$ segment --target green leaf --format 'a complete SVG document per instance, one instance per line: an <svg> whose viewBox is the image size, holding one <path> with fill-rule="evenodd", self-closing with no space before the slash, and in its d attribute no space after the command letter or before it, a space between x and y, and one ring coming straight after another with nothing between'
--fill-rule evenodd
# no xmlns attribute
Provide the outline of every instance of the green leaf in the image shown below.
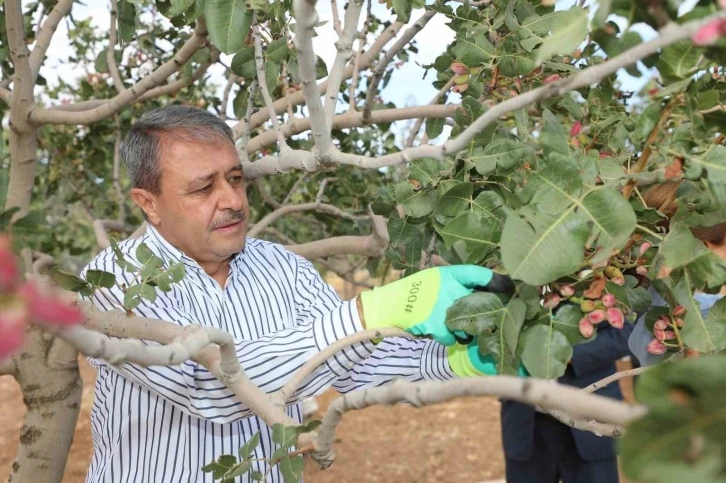
<svg viewBox="0 0 726 483"><path fill-rule="evenodd" d="M548 108L543 113L543 118L545 123L542 129L540 141L543 147L545 157L549 157L550 153L559 153L567 156L571 155L568 140L568 135L563 126Z"/></svg>
<svg viewBox="0 0 726 483"><path fill-rule="evenodd" d="M118 2L118 13L117 22L118 38L119 44L127 43L134 38L136 29L136 9L134 5L127 0Z"/></svg>
<svg viewBox="0 0 726 483"><path fill-rule="evenodd" d="M206 0L204 10L211 41L222 52L228 54L234 54L243 48L246 35L250 28L252 17L252 11L248 9L245 0Z"/></svg>
<svg viewBox="0 0 726 483"><path fill-rule="evenodd" d="M155 302L157 295L156 288L146 283L140 285L141 289L140 290L140 296L144 299L148 300L151 303Z"/></svg>
<svg viewBox="0 0 726 483"><path fill-rule="evenodd" d="M445 119L441 118L430 118L426 120L426 124L425 128L427 137L431 140L436 138L443 132L443 128L445 124Z"/></svg>
<svg viewBox="0 0 726 483"><path fill-rule="evenodd" d="M707 181L716 198L722 205L726 205L726 147L718 145L711 144L706 152L698 156L692 156L688 158L689 163L706 169L708 175Z"/></svg>
<svg viewBox="0 0 726 483"><path fill-rule="evenodd" d="M685 40L668 46L663 48L656 66L667 84L688 78L692 75L696 67L699 58L703 51L697 47L689 40Z"/></svg>
<svg viewBox="0 0 726 483"><path fill-rule="evenodd" d="M588 24L587 11L579 7L574 6L566 11L558 12L553 21L552 28L552 34L547 37L538 51L537 62L538 65L556 55L560 55L571 54L585 39L588 33Z"/></svg>
<svg viewBox="0 0 726 483"><path fill-rule="evenodd" d="M534 70L537 66L533 54L527 53L523 53L516 45L515 39L509 38L502 43L498 50L499 61L497 65L499 69L500 74L506 77L514 77L527 74Z"/></svg>
<svg viewBox="0 0 726 483"><path fill-rule="evenodd" d="M239 448L239 455L240 459L246 459L250 457L254 450L259 444L260 440L260 431L258 431L247 441Z"/></svg>
<svg viewBox="0 0 726 483"><path fill-rule="evenodd" d="M170 0L170 7L166 15L169 17L174 17L180 15L188 10L188 9L195 4L195 0Z"/></svg>
<svg viewBox="0 0 726 483"><path fill-rule="evenodd" d="M664 258L664 264L668 267L674 269L683 268L696 289L700 289L704 286L715 287L722 285L726 280L726 263L706 247L703 243L696 239L688 228L681 223L677 223L672 226L660 247L659 252Z"/></svg>
<svg viewBox="0 0 726 483"><path fill-rule="evenodd" d="M496 294L488 292L475 292L467 296L458 299L452 306L447 309L445 322L447 327L451 330L460 330L472 335L476 336L485 331L493 331L497 326L497 322L506 310L502 302Z"/></svg>
<svg viewBox="0 0 726 483"><path fill-rule="evenodd" d="M474 185L471 183L460 183L445 192L436 204L435 212L441 214L448 216L455 216L459 214L459 212L468 207L472 200L472 196Z"/></svg>
<svg viewBox="0 0 726 483"><path fill-rule="evenodd" d="M495 47L487 40L485 31L479 31L474 38L468 37L464 28L457 36L456 45L451 49L457 58L468 67L475 67L485 63L494 57Z"/></svg>
<svg viewBox="0 0 726 483"><path fill-rule="evenodd" d="M284 479L285 483L299 483L302 479L302 475L304 467L304 460L302 455L295 455L297 456L284 458L279 462L279 467Z"/></svg>
<svg viewBox="0 0 726 483"><path fill-rule="evenodd" d="M115 274L99 270L92 270L88 269L86 273L86 279L88 283L95 286L107 288L113 288L116 283Z"/></svg>
<svg viewBox="0 0 726 483"><path fill-rule="evenodd" d="M641 114L637 116L635 128L631 136L633 140L637 141L644 140L656 126L660 116L661 108L660 103L652 103L647 106Z"/></svg>
<svg viewBox="0 0 726 483"><path fill-rule="evenodd" d="M407 218L399 219L389 218L388 225L388 231L390 239L390 246L395 247L402 246L407 244L419 234L419 230L414 226L410 224Z"/></svg>
<svg viewBox="0 0 726 483"><path fill-rule="evenodd" d="M526 313L526 304L521 299L512 298L504 310L499 313L496 322L496 332L482 332L477 339L479 351L485 355L489 354L497 361L497 373L508 375L516 375L518 371L516 352L519 337Z"/></svg>
<svg viewBox="0 0 726 483"><path fill-rule="evenodd" d="M713 355L658 364L642 376L637 387L637 400L649 409L646 415L628 425L628 429L622 438L619 452L624 472L631 481L652 481L674 483L684 481L704 483L721 483L723 479L723 463L720 452L726 442L726 413L723 402L724 387L726 387L726 355ZM663 475L662 470L667 463L673 465L681 471L671 477L653 477L653 475ZM711 465L710 474L719 478L703 477L703 464ZM693 475L696 467L701 477Z"/></svg>
<svg viewBox="0 0 726 483"><path fill-rule="evenodd" d="M175 262L168 268L166 272L169 276L170 283L178 283L184 278L185 274L185 265L179 262Z"/></svg>
<svg viewBox="0 0 726 483"><path fill-rule="evenodd" d="M0 170L0 213L4 208L5 204L8 190L9 180L9 169ZM0 143L4 144L4 140L2 136L0 136ZM4 146L0 146L0 155L4 149Z"/></svg>
<svg viewBox="0 0 726 483"><path fill-rule="evenodd" d="M50 275L52 280L59 286L65 290L77 293L84 292L82 291L90 292L90 288L88 283L82 279L70 273L54 268Z"/></svg>
<svg viewBox="0 0 726 483"><path fill-rule="evenodd" d="M267 62L272 62L279 63L283 61L287 60L290 53L287 40L284 36L282 38L274 40L269 44L267 48L266 53Z"/></svg>
<svg viewBox="0 0 726 483"><path fill-rule="evenodd" d="M437 194L435 190L423 189L416 191L411 183L407 182L403 182L395 185L395 199L403 206L405 214L416 218L428 215L432 212L435 206L437 198Z"/></svg>
<svg viewBox="0 0 726 483"><path fill-rule="evenodd" d="M413 0L392 0L392 6L394 12L397 16L396 20L405 24L409 21L411 12L413 7Z"/></svg>
<svg viewBox="0 0 726 483"><path fill-rule="evenodd" d="M411 163L409 174L409 178L418 181L424 187L429 185L438 183L440 178L439 171L440 167L437 160L430 158L417 159Z"/></svg>
<svg viewBox="0 0 726 483"><path fill-rule="evenodd" d="M699 302L695 300L690 278L687 273L675 286L674 295L678 303L687 309L684 317L685 325L680 331L684 343L690 348L703 353L712 353L726 349L726 299L719 299L705 317L702 313Z"/></svg>
<svg viewBox="0 0 726 483"><path fill-rule="evenodd" d="M491 251L495 249L499 236L498 225L493 220L482 218L471 212L466 212L458 216L443 227L439 231L447 248L453 248L464 263L478 263Z"/></svg>
<svg viewBox="0 0 726 483"><path fill-rule="evenodd" d="M137 248L135 254L136 258L140 263L145 265L149 263L154 262L157 258L150 249L145 243L141 243Z"/></svg>
<svg viewBox="0 0 726 483"><path fill-rule="evenodd" d="M288 448L294 445L296 441L298 434L298 430L296 426L286 426L278 423L273 425L272 430L272 441L280 445L284 448Z"/></svg>
<svg viewBox="0 0 726 483"><path fill-rule="evenodd" d="M328 70L327 66L325 62L321 57L317 56L316 65L315 64L316 74L316 80L319 80L328 76Z"/></svg>
<svg viewBox="0 0 726 483"><path fill-rule="evenodd" d="M567 362L572 358L573 350L566 336L551 326L537 324L525 331L522 337L523 348L521 357L523 363L530 374L535 377L549 379L555 379L561 377L565 372Z"/></svg>
<svg viewBox="0 0 726 483"><path fill-rule="evenodd" d="M521 208L518 213L508 216L503 229L501 240L502 262L512 278L522 280L531 285L542 285L553 281L562 276L569 275L578 269L584 258L585 242L590 238L592 248L600 248L592 259L596 262L609 256L610 252L619 248L626 242L636 225L636 217L631 206L618 191L607 189L589 191L582 195L574 196L561 189L556 183L539 173L539 179L546 181L563 197L569 199L569 207L556 214L536 212L529 207Z"/></svg>
<svg viewBox="0 0 726 483"><path fill-rule="evenodd" d="M264 475L259 471L256 470L251 473L251 479L255 481L263 481L264 479Z"/></svg>
<svg viewBox="0 0 726 483"><path fill-rule="evenodd" d="M488 219L492 221L501 229L507 216L508 210L505 205L503 199L496 193L492 191L483 191L472 201L472 212L482 218Z"/></svg>
<svg viewBox="0 0 726 483"><path fill-rule="evenodd" d="M477 148L472 155L471 159L474 163L479 174L487 175L494 171L497 167L507 169L511 168L527 156L531 156L535 153L528 144L504 138L497 138L483 149Z"/></svg>
<svg viewBox="0 0 726 483"><path fill-rule="evenodd" d="M252 463L251 461L244 461L234 466L227 472L225 474L222 478L228 478L233 480L230 481L235 481L232 479L239 477L245 474L251 469Z"/></svg>
<svg viewBox="0 0 726 483"><path fill-rule="evenodd" d="M246 114L248 106L249 95L249 91L241 87L233 100L233 111L235 116L240 119L244 118Z"/></svg>
<svg viewBox="0 0 726 483"><path fill-rule="evenodd" d="M136 308L142 301L141 293L143 285L133 285L127 289L124 298L124 307L128 310L132 310Z"/></svg>
<svg viewBox="0 0 726 483"><path fill-rule="evenodd" d="M249 79L256 79L256 64L254 47L248 47L242 49L236 53L232 59L232 62L230 68L236 75Z"/></svg>

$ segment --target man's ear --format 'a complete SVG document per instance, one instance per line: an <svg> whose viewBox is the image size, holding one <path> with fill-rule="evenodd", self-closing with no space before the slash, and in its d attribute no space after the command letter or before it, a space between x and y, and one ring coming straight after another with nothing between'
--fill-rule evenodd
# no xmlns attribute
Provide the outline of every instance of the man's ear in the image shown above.
<svg viewBox="0 0 726 483"><path fill-rule="evenodd" d="M156 195L146 190L138 188L133 188L131 191L131 198L145 214L149 222L153 225L158 225L160 220L156 207L157 199Z"/></svg>

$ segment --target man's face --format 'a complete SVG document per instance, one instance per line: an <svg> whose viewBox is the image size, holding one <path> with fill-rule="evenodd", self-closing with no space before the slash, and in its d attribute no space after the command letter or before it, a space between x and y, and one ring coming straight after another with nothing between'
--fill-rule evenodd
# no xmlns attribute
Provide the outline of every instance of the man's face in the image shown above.
<svg viewBox="0 0 726 483"><path fill-rule="evenodd" d="M161 193L153 196L153 212L147 211L149 220L170 243L201 264L222 262L244 248L249 208L242 169L236 149L230 141L222 140L208 143L190 142L176 140L163 143L161 151Z"/></svg>

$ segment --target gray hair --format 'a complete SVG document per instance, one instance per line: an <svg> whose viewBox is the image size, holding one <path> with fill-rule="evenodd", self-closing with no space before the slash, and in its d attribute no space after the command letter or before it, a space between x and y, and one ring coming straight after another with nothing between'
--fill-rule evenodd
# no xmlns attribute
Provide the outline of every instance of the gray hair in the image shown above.
<svg viewBox="0 0 726 483"><path fill-rule="evenodd" d="M143 189L155 194L161 192L161 169L162 147L171 141L198 142L208 144L228 140L234 144L233 132L227 124L214 114L194 107L178 105L171 105L147 112L135 122L121 143L120 156L125 163L132 187Z"/></svg>

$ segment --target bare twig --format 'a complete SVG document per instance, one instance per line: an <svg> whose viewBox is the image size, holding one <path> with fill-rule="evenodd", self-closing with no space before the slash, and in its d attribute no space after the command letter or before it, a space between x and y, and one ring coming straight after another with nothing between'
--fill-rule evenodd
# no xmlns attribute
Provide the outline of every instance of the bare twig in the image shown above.
<svg viewBox="0 0 726 483"><path fill-rule="evenodd" d="M430 102L429 105L433 105L437 104L444 95L450 90L454 83L454 77L452 77L438 92ZM416 120L416 121L410 133L406 143L406 147L410 147L413 146L414 141L424 121L424 118L420 118Z"/></svg>
<svg viewBox="0 0 726 483"><path fill-rule="evenodd" d="M334 355L344 349L350 346L358 343L386 337L396 337L413 338L413 334L397 328L384 328L382 329L373 329L365 330L339 340L333 343L307 361L296 373L273 397L272 402L278 406L283 407L299 388L306 379L322 364Z"/></svg>
<svg viewBox="0 0 726 483"><path fill-rule="evenodd" d="M282 205L286 205L289 201L292 196L297 190L300 186L307 178L307 173L302 173L298 178L290 189L285 197L282 202Z"/></svg>
<svg viewBox="0 0 726 483"><path fill-rule="evenodd" d="M228 75L228 79L223 91L222 102L222 111L220 115L221 119L227 121L227 112L229 96L231 90L237 79L237 75L230 71Z"/></svg>
<svg viewBox="0 0 726 483"><path fill-rule="evenodd" d="M28 59L31 69L31 76L30 81L34 84L37 78L48 48L49 48L52 38L60 22L68 13L71 10L74 0L60 0L49 14L43 23L36 38L35 46Z"/></svg>
<svg viewBox="0 0 726 483"><path fill-rule="evenodd" d="M312 45L312 30L318 22L318 16L313 2L306 0L293 0L294 14L296 21L296 34L294 38L294 43L297 50L298 60L298 70L305 102L308 108L315 149L324 156L333 148L329 132L325 123L325 118L315 74L316 57Z"/></svg>
<svg viewBox="0 0 726 483"><path fill-rule="evenodd" d="M273 128L276 135L280 150L284 150L289 149L285 138L280 129L280 124L277 118L268 89L266 80L260 34L259 33L259 25L256 24L256 11L253 15L252 35L254 42L255 56L258 84L269 113Z"/></svg>
<svg viewBox="0 0 726 483"><path fill-rule="evenodd" d="M363 3L364 0L350 0L346 9L344 30L339 34L339 38L335 44L337 51L336 56L329 74L327 90L325 96L325 122L328 132L332 131L333 119L341 84L344 74L345 68L352 56L352 48L354 36L358 25Z"/></svg>
<svg viewBox="0 0 726 483"><path fill-rule="evenodd" d="M197 22L194 32L173 57L134 85L92 109L78 112L48 108L34 108L29 115L30 120L37 124L78 124L85 125L107 117L117 112L125 106L138 99L149 90L160 85L171 75L176 72L191 58L194 53L206 45L208 32L204 18L200 17Z"/></svg>
<svg viewBox="0 0 726 483"><path fill-rule="evenodd" d="M108 67L110 73L115 87L119 93L125 90L124 84L119 72L115 57L115 47L117 40L117 17L118 11L117 4L117 0L111 0L110 22L109 37L109 45L106 51L106 55Z"/></svg>
<svg viewBox="0 0 726 483"><path fill-rule="evenodd" d="M284 93L285 98L287 102L287 106L288 122L291 122L294 118L294 112L292 103L290 100L290 88L288 76L288 67L287 62L284 62L282 67L281 76L283 85Z"/></svg>
<svg viewBox="0 0 726 483"><path fill-rule="evenodd" d="M581 391L587 393L592 393L612 383L628 377L633 377L643 373L655 366L644 366L615 373L592 384L582 389Z"/></svg>
<svg viewBox="0 0 726 483"><path fill-rule="evenodd" d="M385 45L393 39L403 24L399 22L394 22L381 33L368 51L361 55L359 65L361 70L368 68L374 58L376 58ZM269 119L269 113L265 110L260 110L251 117L250 121L250 125L253 129L261 125ZM285 111L288 101L287 99L280 99L272 103L276 113L280 114ZM298 105L305 102L303 91L298 91L291 95L289 101L294 105ZM327 80L320 83L317 87L320 96L327 91ZM345 69L344 80L350 78L353 72L353 65L349 64ZM233 129L236 137L240 137L242 125L238 123Z"/></svg>
<svg viewBox="0 0 726 483"><path fill-rule="evenodd" d="M353 72L350 85L349 98L349 111L353 111L357 110L357 106L356 93L359 75L360 65L360 59L366 44L368 31L372 18L371 10L372 6L372 0L367 0L367 12L365 21L361 32L358 36L359 42L358 48L353 65Z"/></svg>
<svg viewBox="0 0 726 483"><path fill-rule="evenodd" d="M364 215L359 216L353 215L332 205L319 202L315 202L293 205L282 206L266 216L261 220L250 228L247 236L254 237L258 234L265 228L281 217L289 213L308 211L316 211L350 220L358 220L368 218Z"/></svg>
<svg viewBox="0 0 726 483"><path fill-rule="evenodd" d="M257 80L254 80L249 87L247 107L243 118L240 124L242 127L241 136L239 140L240 146L239 151L243 166L245 163L249 163L249 156L246 147L248 143L250 135L250 121L254 107L254 99L256 95L257 84Z"/></svg>
<svg viewBox="0 0 726 483"><path fill-rule="evenodd" d="M333 24L335 32L341 37L343 30L341 24L340 17L336 0L331 0L331 6L333 18Z"/></svg>
<svg viewBox="0 0 726 483"><path fill-rule="evenodd" d="M417 33L421 31L428 22L438 11L431 9L425 12L412 26L408 28L386 54L384 58L379 61L374 70L372 78L369 84L366 98L363 109L363 116L364 120L369 119L377 90L381 79L386 68L391 61L413 38Z"/></svg>

